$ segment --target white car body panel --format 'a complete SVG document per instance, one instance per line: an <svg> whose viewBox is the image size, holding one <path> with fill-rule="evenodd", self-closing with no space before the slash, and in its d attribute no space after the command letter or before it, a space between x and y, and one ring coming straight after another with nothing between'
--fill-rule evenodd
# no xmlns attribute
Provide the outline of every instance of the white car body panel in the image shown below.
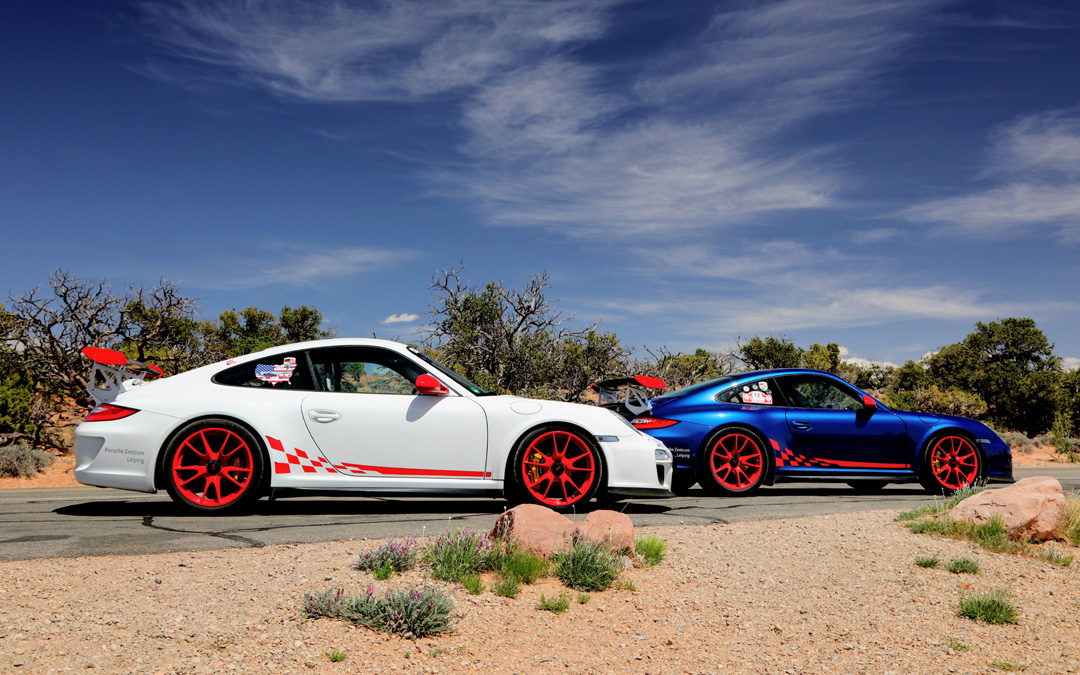
<svg viewBox="0 0 1080 675"><path fill-rule="evenodd" d="M663 496L670 494L671 458L661 442L640 432L609 411L592 406L500 396L478 396L412 353L404 344L380 340L346 338L285 345L154 381L129 383L108 394L110 403L140 411L120 420L85 422L76 429L76 479L84 484L150 492L165 488L157 476L162 453L176 431L199 418L229 418L249 428L263 445L271 489L449 492L502 491L509 457L523 436L541 426L555 425L578 430L595 439L603 457L605 488L612 494ZM371 347L394 351L450 389L445 396L335 392L236 386L214 383L211 378L239 364L270 363L283 354L334 347Z"/></svg>

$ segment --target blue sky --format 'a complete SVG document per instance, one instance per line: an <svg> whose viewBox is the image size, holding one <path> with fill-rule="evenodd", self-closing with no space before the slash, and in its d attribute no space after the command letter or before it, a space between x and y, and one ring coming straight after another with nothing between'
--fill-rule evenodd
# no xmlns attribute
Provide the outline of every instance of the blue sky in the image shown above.
<svg viewBox="0 0 1080 675"><path fill-rule="evenodd" d="M546 269L561 310L600 320L629 346L724 349L739 336L784 335L798 343L838 342L850 357L899 363L965 337L976 323L1014 315L1034 317L1071 367L1080 363L1080 7L1062 2L808 0L669 3L609 0L468 0L360 2L154 1L6 3L0 11L0 222L4 231L0 289L16 293L42 283L58 267L120 287L173 279L211 318L226 308L316 305L340 334L411 339L424 322L432 273L464 262L470 279L517 286Z"/></svg>

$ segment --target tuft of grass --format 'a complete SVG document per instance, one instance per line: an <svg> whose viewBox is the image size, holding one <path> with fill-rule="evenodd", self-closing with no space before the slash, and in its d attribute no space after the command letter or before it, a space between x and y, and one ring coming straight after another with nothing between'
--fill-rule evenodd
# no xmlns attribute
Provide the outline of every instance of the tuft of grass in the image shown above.
<svg viewBox="0 0 1080 675"><path fill-rule="evenodd" d="M492 586L492 591L498 596L510 598L515 598L521 593L521 583L516 577L508 576L503 578L498 582Z"/></svg>
<svg viewBox="0 0 1080 675"><path fill-rule="evenodd" d="M951 637L947 637L942 643L942 645L957 652L962 652L971 651L971 647Z"/></svg>
<svg viewBox="0 0 1080 675"><path fill-rule="evenodd" d="M638 590L636 586L632 580L626 579L618 579L612 584L611 588L614 590L619 590L636 591Z"/></svg>
<svg viewBox="0 0 1080 675"><path fill-rule="evenodd" d="M655 535L649 534L637 538L635 542L635 552L644 562L646 566L655 566L660 564L666 556L667 550L667 545L665 541Z"/></svg>
<svg viewBox="0 0 1080 675"><path fill-rule="evenodd" d="M354 569L365 571L370 571L376 574L376 578L382 580L390 578L394 573L400 573L414 568L419 557L419 544L415 539L407 538L399 541L391 539L376 550L361 553L354 564Z"/></svg>
<svg viewBox="0 0 1080 675"><path fill-rule="evenodd" d="M940 559L936 554L931 556L918 557L914 560L916 565L923 568L937 568L940 564Z"/></svg>
<svg viewBox="0 0 1080 675"><path fill-rule="evenodd" d="M507 544L491 540L485 533L480 533L468 528L461 528L439 536L426 550L425 557L432 567L432 576L438 579L458 583L463 577L499 568L507 553Z"/></svg>
<svg viewBox="0 0 1080 675"><path fill-rule="evenodd" d="M537 606L539 610L548 611L558 614L566 611L570 604L570 596L564 593L560 593L559 595L548 598L542 593Z"/></svg>
<svg viewBox="0 0 1080 675"><path fill-rule="evenodd" d="M346 660L348 656L346 652L342 650L338 649L333 649L324 652L325 656L332 662L340 662Z"/></svg>
<svg viewBox="0 0 1080 675"><path fill-rule="evenodd" d="M1080 493L1074 492L1065 493L1065 500L1062 513L1062 517L1059 529L1059 535L1069 543L1074 546L1080 546Z"/></svg>
<svg viewBox="0 0 1080 675"><path fill-rule="evenodd" d="M479 574L474 574L463 577L461 581L462 584L468 593L472 595L478 595L482 593L485 588L485 586Z"/></svg>
<svg viewBox="0 0 1080 675"><path fill-rule="evenodd" d="M987 662L987 665L992 668L1008 672L1021 672L1026 671L1029 667L1028 665L1016 664L1006 661L995 661L993 662Z"/></svg>
<svg viewBox="0 0 1080 675"><path fill-rule="evenodd" d="M302 610L304 615L309 618L318 618L322 617L339 618L342 614L345 597L342 589L338 588L306 593Z"/></svg>
<svg viewBox="0 0 1080 675"><path fill-rule="evenodd" d="M1075 558L1072 554L1064 554L1059 552L1055 544L1053 543L1039 549L1039 556L1048 562L1052 564L1064 567L1069 567Z"/></svg>
<svg viewBox="0 0 1080 675"><path fill-rule="evenodd" d="M978 574L980 570L979 561L964 557L951 559L946 565L947 570L955 574Z"/></svg>
<svg viewBox="0 0 1080 675"><path fill-rule="evenodd" d="M20 443L0 448L0 477L18 477L27 478L35 475L40 471L54 464L55 458L48 453Z"/></svg>
<svg viewBox="0 0 1080 675"><path fill-rule="evenodd" d="M525 584L533 584L540 578L547 575L551 567L551 561L530 551L520 550L515 550L504 559L502 565L502 572L504 576L511 576L515 577Z"/></svg>
<svg viewBox="0 0 1080 675"><path fill-rule="evenodd" d="M582 592L578 592L577 599L579 604L587 604L591 599L590 594Z"/></svg>
<svg viewBox="0 0 1080 675"><path fill-rule="evenodd" d="M913 521L921 518L940 515L946 513L967 498L982 491L986 488L981 485L974 485L957 491L950 496L938 501L937 497L933 505L926 505L909 510L901 512L895 516L894 521Z"/></svg>
<svg viewBox="0 0 1080 675"><path fill-rule="evenodd" d="M956 610L957 615L977 621L992 624L1018 624L1018 612L1010 600L1011 594L1006 590L999 588L992 588L985 591L978 591L971 593L961 592L958 606Z"/></svg>
<svg viewBox="0 0 1080 675"><path fill-rule="evenodd" d="M610 587L621 571L622 565L617 555L601 544L585 540L579 540L572 543L568 549L555 555L555 574L566 586L579 591L603 591Z"/></svg>

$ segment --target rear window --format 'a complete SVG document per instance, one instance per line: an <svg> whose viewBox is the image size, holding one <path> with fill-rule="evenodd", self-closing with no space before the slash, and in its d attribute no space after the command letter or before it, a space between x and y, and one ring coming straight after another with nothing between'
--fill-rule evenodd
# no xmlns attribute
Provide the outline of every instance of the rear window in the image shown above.
<svg viewBox="0 0 1080 675"><path fill-rule="evenodd" d="M212 381L218 384L243 387L288 390L313 390L314 388L307 359L303 352L296 352L267 357L237 365L217 374Z"/></svg>

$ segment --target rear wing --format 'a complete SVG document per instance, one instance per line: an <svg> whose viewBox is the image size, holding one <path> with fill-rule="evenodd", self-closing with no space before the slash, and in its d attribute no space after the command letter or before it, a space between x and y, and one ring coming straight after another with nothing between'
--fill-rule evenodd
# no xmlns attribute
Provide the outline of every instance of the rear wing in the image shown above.
<svg viewBox="0 0 1080 675"><path fill-rule="evenodd" d="M131 359L119 351L88 346L81 350L84 356L91 360L92 365L87 384L87 391L97 405L111 401L128 387L140 384L147 378L163 377L163 372L160 367Z"/></svg>
<svg viewBox="0 0 1080 675"><path fill-rule="evenodd" d="M598 392L598 405L613 408L621 412L625 412L635 416L651 410L651 402L648 393L649 389L663 389L667 386L663 380L653 377L640 375L631 377L617 378L591 384L590 388ZM620 398L620 388L623 392Z"/></svg>

